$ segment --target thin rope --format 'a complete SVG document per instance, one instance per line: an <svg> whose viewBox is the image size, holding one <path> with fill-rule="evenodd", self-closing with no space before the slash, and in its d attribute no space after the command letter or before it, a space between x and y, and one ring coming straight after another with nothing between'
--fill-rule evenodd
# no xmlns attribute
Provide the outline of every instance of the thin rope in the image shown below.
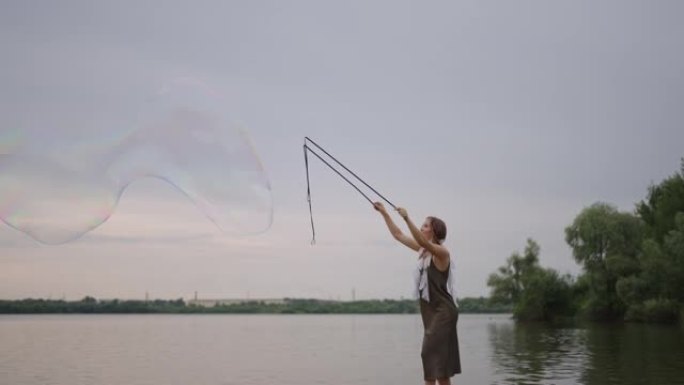
<svg viewBox="0 0 684 385"><path fill-rule="evenodd" d="M315 231L313 219L312 208L311 198L310 183L308 163L308 159L307 148L306 144L304 144L304 155L306 172L307 186L307 199L310 210L310 214L312 233L312 239L311 244L314 245L315 243Z"/></svg>
<svg viewBox="0 0 684 385"><path fill-rule="evenodd" d="M358 176L320 146L308 137L305 137L303 148L307 181L307 199L309 206L312 231L312 240L311 244L315 245L315 228L313 219L311 193L309 171L308 152L310 152L336 173L359 192L372 206L374 203L365 193L338 170L323 158L315 151L307 145L307 141L309 141L348 172L379 196L392 207L396 209L396 206L389 201L376 190L369 185Z"/></svg>
<svg viewBox="0 0 684 385"><path fill-rule="evenodd" d="M308 137L305 137L305 146L307 141L309 141L343 168L357 179L381 198L393 208L396 209L396 206L392 203L376 190L343 164L319 145Z"/></svg>
<svg viewBox="0 0 684 385"><path fill-rule="evenodd" d="M318 154L313 150L310 147L306 146L306 149L314 155L325 164L334 171L342 178L358 191L369 203L373 204L374 202L360 189L355 185L346 177L331 165Z"/></svg>

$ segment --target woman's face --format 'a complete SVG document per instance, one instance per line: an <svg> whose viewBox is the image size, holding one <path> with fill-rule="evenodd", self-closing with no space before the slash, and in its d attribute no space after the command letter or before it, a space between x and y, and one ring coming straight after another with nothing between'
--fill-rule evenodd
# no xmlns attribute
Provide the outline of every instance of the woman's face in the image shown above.
<svg viewBox="0 0 684 385"><path fill-rule="evenodd" d="M433 241L433 237L434 235L430 219L426 218L420 229L424 237L428 240Z"/></svg>

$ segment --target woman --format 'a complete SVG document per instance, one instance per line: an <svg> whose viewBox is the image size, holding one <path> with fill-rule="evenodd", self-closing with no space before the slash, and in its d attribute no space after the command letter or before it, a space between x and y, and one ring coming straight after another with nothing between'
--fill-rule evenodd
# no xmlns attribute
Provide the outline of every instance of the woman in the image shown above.
<svg viewBox="0 0 684 385"><path fill-rule="evenodd" d="M419 230L412 221L404 208L396 209L408 226L411 236L404 235L391 218L382 203L376 202L373 207L381 213L392 236L401 243L419 253L416 286L424 329L424 336L421 354L425 384L434 385L435 381L440 385L450 384L450 377L461 372L457 332L458 308L451 293L450 260L450 253L442 244L446 236L446 226L443 221L435 217L427 217Z"/></svg>

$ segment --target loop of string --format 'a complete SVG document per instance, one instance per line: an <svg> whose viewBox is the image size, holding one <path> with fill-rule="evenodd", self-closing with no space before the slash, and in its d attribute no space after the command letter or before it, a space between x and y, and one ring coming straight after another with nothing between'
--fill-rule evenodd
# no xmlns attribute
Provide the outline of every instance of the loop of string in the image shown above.
<svg viewBox="0 0 684 385"><path fill-rule="evenodd" d="M338 170L322 157L306 143L309 142L340 166L359 181L362 183L376 194L393 208L396 209L396 206L352 171L310 138L305 137L303 148L307 183L307 200L309 205L312 231L312 240L311 245L315 244L315 230L312 210L309 168L308 153L310 152L331 169L334 171L343 179L353 187L372 205L374 202L357 186Z"/></svg>

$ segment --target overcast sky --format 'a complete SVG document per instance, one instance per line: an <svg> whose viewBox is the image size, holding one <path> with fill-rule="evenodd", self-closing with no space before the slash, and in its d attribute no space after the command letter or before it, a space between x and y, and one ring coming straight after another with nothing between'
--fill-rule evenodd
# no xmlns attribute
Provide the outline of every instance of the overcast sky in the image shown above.
<svg viewBox="0 0 684 385"><path fill-rule="evenodd" d="M256 236L224 236L181 192L158 180L140 180L129 186L110 220L74 243L48 247L3 224L0 228L0 298L45 297L75 299L90 295L100 298L186 297L219 298L308 297L349 299L354 288L358 299L411 297L411 274L417 255L392 240L380 217L359 194L314 159L311 165L312 194L318 242L312 247L302 149L304 135L312 137L419 222L428 214L443 218L448 226L447 244L456 263L456 286L459 296L487 295L486 278L530 237L540 243L542 265L575 274L579 271L564 240L564 229L584 207L601 200L631 212L650 186L678 170L684 151L684 25L681 21L684 5L679 1L451 2L322 2L318 1L148 2L3 1L0 7L0 124L0 142L18 127L58 139L65 122L85 128L90 139L121 131L160 85L179 77L205 82L225 96L229 113L246 127L272 184L274 219L271 229Z"/></svg>

